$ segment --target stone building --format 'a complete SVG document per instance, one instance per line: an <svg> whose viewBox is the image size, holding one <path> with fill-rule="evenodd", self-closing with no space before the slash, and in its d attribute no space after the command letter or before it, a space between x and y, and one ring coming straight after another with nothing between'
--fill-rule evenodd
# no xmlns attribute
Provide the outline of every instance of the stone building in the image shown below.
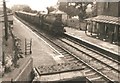
<svg viewBox="0 0 120 83"><path fill-rule="evenodd" d="M96 5L96 11L97 17L94 17L86 19L88 23L87 23L89 27L87 27L87 29L91 34L92 36L92 33L96 33L97 38L99 38L112 43L116 43L116 44L120 45L119 43L120 39L119 41L120 33L120 2L97 2ZM91 24L91 28L90 26Z"/></svg>
<svg viewBox="0 0 120 83"><path fill-rule="evenodd" d="M97 15L104 15L113 16L120 17L120 2L98 2L96 3L97 9Z"/></svg>

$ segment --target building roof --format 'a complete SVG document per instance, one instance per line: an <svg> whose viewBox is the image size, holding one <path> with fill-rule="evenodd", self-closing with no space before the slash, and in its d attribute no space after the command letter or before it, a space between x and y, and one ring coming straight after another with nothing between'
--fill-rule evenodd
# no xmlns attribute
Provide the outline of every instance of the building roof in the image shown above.
<svg viewBox="0 0 120 83"><path fill-rule="evenodd" d="M108 23L111 24L120 25L120 17L107 16L103 15L99 15L99 16L88 18L84 20L91 21L104 23Z"/></svg>

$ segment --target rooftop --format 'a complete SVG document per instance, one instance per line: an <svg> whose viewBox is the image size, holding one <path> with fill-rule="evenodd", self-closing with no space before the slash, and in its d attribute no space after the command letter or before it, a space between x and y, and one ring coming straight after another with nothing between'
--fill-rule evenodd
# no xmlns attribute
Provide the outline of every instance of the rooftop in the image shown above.
<svg viewBox="0 0 120 83"><path fill-rule="evenodd" d="M108 16L102 15L100 15L96 17L93 17L85 19L85 20L89 21L93 21L98 22L107 23L111 24L120 25L120 17Z"/></svg>

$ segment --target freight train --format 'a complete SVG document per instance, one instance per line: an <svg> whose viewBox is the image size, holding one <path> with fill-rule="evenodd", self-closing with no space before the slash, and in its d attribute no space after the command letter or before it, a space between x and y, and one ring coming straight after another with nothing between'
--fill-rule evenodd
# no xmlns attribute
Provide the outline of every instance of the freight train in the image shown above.
<svg viewBox="0 0 120 83"><path fill-rule="evenodd" d="M35 14L19 11L15 12L16 15L26 21L33 24L40 26L40 28L48 32L49 33L51 33L55 35L61 35L65 32L64 25L62 21L62 14Z"/></svg>

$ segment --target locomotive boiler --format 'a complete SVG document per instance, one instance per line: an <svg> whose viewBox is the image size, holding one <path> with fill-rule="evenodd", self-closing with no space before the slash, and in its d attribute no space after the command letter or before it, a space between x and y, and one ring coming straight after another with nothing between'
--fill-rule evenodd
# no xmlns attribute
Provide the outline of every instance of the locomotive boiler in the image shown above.
<svg viewBox="0 0 120 83"><path fill-rule="evenodd" d="M54 15L56 14L46 14L48 15L44 15L41 17L42 27L46 30L51 32L49 33L59 34L63 34L65 30L64 31L64 26L62 22L62 16L59 14Z"/></svg>
<svg viewBox="0 0 120 83"><path fill-rule="evenodd" d="M41 14L37 15L39 14L34 14L23 12L22 12L18 11L20 12L15 12L16 15L26 21L36 25L40 26L40 28L46 31L48 32L46 33L51 33L56 35L60 35L64 33L65 32L64 28L64 24L62 22L62 15L60 14Z"/></svg>

